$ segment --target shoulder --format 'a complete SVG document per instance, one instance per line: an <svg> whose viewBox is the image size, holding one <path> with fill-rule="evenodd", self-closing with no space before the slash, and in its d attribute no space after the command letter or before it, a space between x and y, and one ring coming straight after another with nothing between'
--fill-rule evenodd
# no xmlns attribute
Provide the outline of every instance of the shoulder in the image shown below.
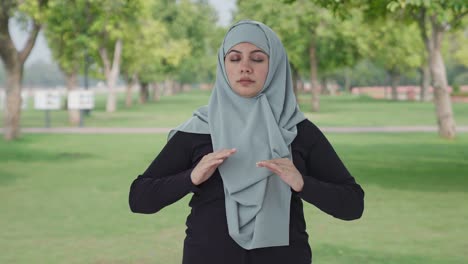
<svg viewBox="0 0 468 264"><path fill-rule="evenodd" d="M322 132L320 130L314 123L307 119L304 120L297 124L297 135L294 141L296 141L302 143L307 143L311 144L315 142L322 136Z"/></svg>
<svg viewBox="0 0 468 264"><path fill-rule="evenodd" d="M207 142L211 142L211 136L208 134L201 134L188 132L180 131L176 131L174 135L171 137L167 143L169 145L181 146L185 148L189 147L190 148L196 147L197 145L202 144L206 144Z"/></svg>

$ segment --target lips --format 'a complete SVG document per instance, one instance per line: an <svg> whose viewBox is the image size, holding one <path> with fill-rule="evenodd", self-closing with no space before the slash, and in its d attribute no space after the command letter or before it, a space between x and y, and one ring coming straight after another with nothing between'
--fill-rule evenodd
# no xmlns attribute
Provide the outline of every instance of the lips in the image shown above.
<svg viewBox="0 0 468 264"><path fill-rule="evenodd" d="M249 85L255 82L255 81L249 78L242 78L236 82L240 83L242 85Z"/></svg>

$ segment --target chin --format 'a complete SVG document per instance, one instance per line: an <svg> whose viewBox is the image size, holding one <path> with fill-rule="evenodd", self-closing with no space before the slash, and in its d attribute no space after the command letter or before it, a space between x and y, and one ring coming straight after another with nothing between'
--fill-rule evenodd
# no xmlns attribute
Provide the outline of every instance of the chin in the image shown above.
<svg viewBox="0 0 468 264"><path fill-rule="evenodd" d="M255 97L259 92L259 91L254 92L250 89L247 91L242 90L244 89L238 89L236 93L241 96L247 98Z"/></svg>

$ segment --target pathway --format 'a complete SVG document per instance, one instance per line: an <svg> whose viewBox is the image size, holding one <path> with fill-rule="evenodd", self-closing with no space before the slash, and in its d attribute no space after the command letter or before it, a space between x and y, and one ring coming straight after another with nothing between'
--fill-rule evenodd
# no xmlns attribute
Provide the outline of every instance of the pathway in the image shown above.
<svg viewBox="0 0 468 264"><path fill-rule="evenodd" d="M169 132L171 128L132 128L118 127L114 128L92 127L59 127L55 128L22 128L21 133L36 133L59 134L65 133L76 134L144 134L167 133ZM437 132L438 128L435 126L380 126L378 127L319 127L323 132L344 133L359 133L366 132L391 133L414 132ZM456 133L468 133L468 126L457 126ZM3 129L0 127L0 133L3 133Z"/></svg>

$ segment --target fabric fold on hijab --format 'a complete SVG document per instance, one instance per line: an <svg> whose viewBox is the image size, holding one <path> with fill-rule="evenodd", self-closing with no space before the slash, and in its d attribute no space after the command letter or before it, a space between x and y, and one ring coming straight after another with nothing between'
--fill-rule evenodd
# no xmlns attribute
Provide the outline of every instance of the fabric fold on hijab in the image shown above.
<svg viewBox="0 0 468 264"><path fill-rule="evenodd" d="M230 236L241 246L246 249L289 245L289 228L291 189L282 179L265 168L256 167L257 161L281 158L293 158L289 147L297 134L296 125L306 118L299 110L293 90L289 62L281 41L271 29L262 23L254 21L240 21L231 27L227 33L219 50L216 80L208 105L196 110L192 118L169 133L169 138L179 131L211 135L214 151L227 148L236 148L237 152L224 161L218 168L223 181L225 195L226 215ZM262 91L253 98L245 98L240 96L231 89L224 64L224 58L229 49L242 42L254 44L269 55L269 71Z"/></svg>

